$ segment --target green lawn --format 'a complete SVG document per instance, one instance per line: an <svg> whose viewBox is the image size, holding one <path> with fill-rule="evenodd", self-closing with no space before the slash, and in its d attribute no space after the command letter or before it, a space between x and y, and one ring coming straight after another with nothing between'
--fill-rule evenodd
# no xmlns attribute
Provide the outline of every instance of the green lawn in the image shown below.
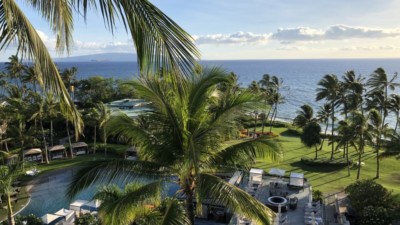
<svg viewBox="0 0 400 225"><path fill-rule="evenodd" d="M355 166L350 171L350 176L348 176L347 167L342 169L336 169L303 165L300 161L302 156L307 156L314 159L315 153L314 147L311 149L304 146L300 141L300 137L288 135L285 128L273 128L273 132L281 134L277 139L278 139L282 146L284 157L278 162L273 162L262 159L258 159L255 167L264 169L267 173L273 167L281 168L286 170L286 176L289 176L290 172L295 172L304 173L306 178L310 181L312 186L316 189L320 190L325 193L331 193L341 191L351 183L356 181L357 170ZM380 178L376 181L390 190L392 189L394 194L400 194L400 167L399 160L394 156L380 160ZM362 160L365 164L361 170L361 179L374 179L376 172L376 162L375 153L372 152L371 149L367 149L362 158ZM325 144L323 150L318 153L319 157L330 158L331 146ZM350 156L355 163L358 160L356 152L350 150ZM343 156L342 152L335 152L335 159Z"/></svg>

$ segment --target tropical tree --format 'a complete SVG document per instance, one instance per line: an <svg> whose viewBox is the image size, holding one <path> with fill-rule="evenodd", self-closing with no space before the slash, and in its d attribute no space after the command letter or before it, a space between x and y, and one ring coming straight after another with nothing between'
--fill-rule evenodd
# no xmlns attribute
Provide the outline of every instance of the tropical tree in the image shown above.
<svg viewBox="0 0 400 225"><path fill-rule="evenodd" d="M135 44L139 67L142 75L147 71L163 69L167 71L174 71L175 75L190 74L199 54L190 35L147 0L137 0L134 5L125 0L73 1L34 1L26 0L25 2L40 13L49 24L52 30L56 35L56 50L61 53L66 50L69 54L73 43L72 35L74 22L74 15L81 15L86 16L88 10L100 11L104 22L112 33L116 27L116 18L123 23L125 30L130 31L132 39ZM73 122L77 133L82 132L82 122L76 109L62 81L57 68L51 58L45 45L34 27L14 0L2 0L0 4L0 25L2 32L0 39L0 51L6 48L12 43L18 43L18 53L32 60L46 91L50 91L60 98L60 103L64 105L64 111Z"/></svg>
<svg viewBox="0 0 400 225"><path fill-rule="evenodd" d="M331 113L331 105L326 103L324 105L319 107L319 111L317 113L317 118L316 116L317 121L325 124L324 136L320 145L320 150L322 149L327 132L329 125L329 120Z"/></svg>
<svg viewBox="0 0 400 225"><path fill-rule="evenodd" d="M258 224L270 224L272 214L271 210L241 189L214 175L213 171L233 171L239 169L249 169L257 155L276 159L279 155L279 145L268 137L250 138L237 140L230 138L230 133L239 131L238 121L240 116L244 115L249 109L260 101L250 93L245 91L229 96L216 94L218 84L228 82L225 73L218 69L204 69L201 74L197 74L182 80L179 86L163 74L163 79L158 75L144 77L131 83L138 97L150 103L151 111L145 114L149 119L147 129L143 129L135 120L123 114L111 118L107 126L110 134L127 143L135 143L139 148L141 160L133 161L119 160L95 161L78 172L69 187L68 195L73 196L84 188L96 182L103 182L120 178L135 181L141 174L177 183L185 197L185 213L193 225L195 212L194 200L199 203L207 198L224 205L234 212L247 217ZM171 180L172 173L177 176L179 180ZM196 209L200 210L202 204L196 204Z"/></svg>
<svg viewBox="0 0 400 225"><path fill-rule="evenodd" d="M102 187L95 195L94 198L103 201L99 210L99 215L102 221L106 224L129 224L133 222L138 225L153 224L188 224L189 221L182 205L177 199L168 198L162 201L161 196L162 189L165 184L156 181L145 184L134 183L130 183L125 186L124 190L122 190L116 185L110 185Z"/></svg>
<svg viewBox="0 0 400 225"><path fill-rule="evenodd" d="M7 73L8 76L15 85L20 89L22 88L20 81L20 79L25 69L25 66L22 64L21 59L19 59L17 55L13 55L9 57L9 59L10 61L5 63L5 69L7 70L8 74Z"/></svg>
<svg viewBox="0 0 400 225"><path fill-rule="evenodd" d="M22 82L31 84L34 92L37 93L37 86L38 82L39 84L41 83L40 78L37 72L33 66L26 66L28 67L24 67L24 72L21 76L21 78Z"/></svg>
<svg viewBox="0 0 400 225"><path fill-rule="evenodd" d="M102 103L98 103L96 106L95 111L98 111L96 112L99 116L98 119L99 126L103 131L103 140L105 152L106 155L107 153L107 131L106 124L109 120L111 115L111 111L110 110L107 106Z"/></svg>
<svg viewBox="0 0 400 225"><path fill-rule="evenodd" d="M373 146L376 153L376 177L374 178L379 178L380 165L379 161L380 159L379 155L382 144L382 139L386 136L387 136L389 130L387 126L387 124L383 125L381 124L383 121L380 114L377 110L373 109L369 111L369 126L370 140Z"/></svg>
<svg viewBox="0 0 400 225"><path fill-rule="evenodd" d="M314 120L315 120L313 116L313 109L310 105L306 104L305 104L300 107L300 109L302 109L297 111L297 115L293 121L293 124L296 126L300 127L304 127Z"/></svg>
<svg viewBox="0 0 400 225"><path fill-rule="evenodd" d="M331 103L331 135L332 141L333 139L334 135L335 115L335 109L337 105L338 97L340 89L341 88L340 83L336 75L332 74L326 74L318 83L316 101L321 101L319 100L325 99L330 105ZM334 142L333 140L332 142L331 159L332 161L334 154Z"/></svg>
<svg viewBox="0 0 400 225"><path fill-rule="evenodd" d="M283 84L283 80L282 79L277 77L278 76L272 76L271 79L270 87L271 89L271 93L269 101L273 108L270 123L270 132L272 132L272 126L277 116L278 110L278 105L284 103L285 99L283 95L281 94L280 90Z"/></svg>
<svg viewBox="0 0 400 225"><path fill-rule="evenodd" d="M39 95L37 98L37 103L36 105L32 105L37 109L34 109L34 113L32 115L30 119L38 119L41 130L43 143L44 147L45 159L46 164L49 164L48 149L48 143L46 139L46 135L45 130L43 124L43 117L44 119L46 112L47 114L45 102Z"/></svg>
<svg viewBox="0 0 400 225"><path fill-rule="evenodd" d="M11 196L10 196L13 191L12 183L14 182L16 178L20 173L20 172L17 166L7 167L9 166L0 166L0 193L5 196L7 205L7 209L8 223L10 225L15 225L15 223L13 215L13 207L11 201Z"/></svg>
<svg viewBox="0 0 400 225"><path fill-rule="evenodd" d="M319 158L318 157L318 146L321 142L321 129L320 125L316 122L314 121L312 121L308 123L303 127L303 131L300 138L301 138L301 142L305 145L310 148L313 147L315 147L315 159Z"/></svg>
<svg viewBox="0 0 400 225"><path fill-rule="evenodd" d="M61 75L61 78L72 99L74 99L74 95L75 87L77 82L76 77L77 71L78 73L78 68L76 67L70 67L72 68L67 68L62 71L60 75Z"/></svg>
<svg viewBox="0 0 400 225"><path fill-rule="evenodd" d="M398 125L399 125L400 119L400 95L396 94L391 94L390 96L389 103L390 111L392 111L395 115L396 119L396 123L394 128L394 132L396 133Z"/></svg>

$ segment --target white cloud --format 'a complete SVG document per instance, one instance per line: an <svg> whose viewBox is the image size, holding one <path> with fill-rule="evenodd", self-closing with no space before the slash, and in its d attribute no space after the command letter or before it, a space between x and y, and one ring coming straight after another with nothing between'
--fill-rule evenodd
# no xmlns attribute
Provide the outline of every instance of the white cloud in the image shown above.
<svg viewBox="0 0 400 225"><path fill-rule="evenodd" d="M341 24L337 25L333 25L329 27L325 30L318 30L307 27L289 28L282 29L278 29L276 33L272 34L271 39L277 40L284 44L289 44L294 42L303 41L313 41L336 40L363 39L377 39L393 37L400 37L400 28L393 29L373 28L353 26L349 26Z"/></svg>
<svg viewBox="0 0 400 225"><path fill-rule="evenodd" d="M93 50L97 51L114 52L132 52L134 49L133 43L132 41L120 42L89 42L75 41L74 45L74 49L78 51L81 50Z"/></svg>
<svg viewBox="0 0 400 225"><path fill-rule="evenodd" d="M267 43L268 39L270 38L270 34L256 34L249 32L244 32L240 31L232 34L217 34L201 36L194 36L194 38L197 44L246 44L255 43L259 44L263 43Z"/></svg>

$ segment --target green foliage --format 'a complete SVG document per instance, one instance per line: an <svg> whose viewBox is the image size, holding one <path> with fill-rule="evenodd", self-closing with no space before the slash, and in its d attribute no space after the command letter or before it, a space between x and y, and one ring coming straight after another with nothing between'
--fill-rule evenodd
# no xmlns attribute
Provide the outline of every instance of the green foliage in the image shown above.
<svg viewBox="0 0 400 225"><path fill-rule="evenodd" d="M75 224L76 225L99 225L101 224L95 216L91 214L85 214L76 219Z"/></svg>
<svg viewBox="0 0 400 225"><path fill-rule="evenodd" d="M361 216L360 214L360 219L359 224L362 225L378 225L376 224L383 225L388 225L392 224L393 219L389 211L389 210L382 206L376 207L368 205L363 210Z"/></svg>
<svg viewBox="0 0 400 225"><path fill-rule="evenodd" d="M17 215L15 218L15 225L25 225L23 224L32 225L43 225L43 223L41 219L35 215L33 214L28 214L30 215L23 216ZM8 222L6 221L4 221L0 224L4 225L8 225ZM24 223L25 222L27 223Z"/></svg>
<svg viewBox="0 0 400 225"><path fill-rule="evenodd" d="M301 157L301 161L303 164L318 167L339 167L343 167L347 166L347 162L345 158L341 158L335 159L332 160L327 158L323 158L313 159L306 156L302 156L304 157ZM352 164L352 163L351 159L349 163Z"/></svg>
<svg viewBox="0 0 400 225"><path fill-rule="evenodd" d="M312 192L313 201L322 201L323 197L323 193L319 190L313 189Z"/></svg>
<svg viewBox="0 0 400 225"><path fill-rule="evenodd" d="M314 122L310 122L303 128L303 132L301 135L301 142L310 148L317 145L321 143L321 137L320 132L321 134L321 128L318 123Z"/></svg>

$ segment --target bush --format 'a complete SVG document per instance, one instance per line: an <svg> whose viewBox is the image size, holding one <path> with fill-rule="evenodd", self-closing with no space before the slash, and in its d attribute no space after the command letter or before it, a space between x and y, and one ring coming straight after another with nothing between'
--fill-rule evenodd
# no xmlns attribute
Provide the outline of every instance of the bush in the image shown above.
<svg viewBox="0 0 400 225"><path fill-rule="evenodd" d="M348 163L346 159L342 158L331 160L327 158L323 158L313 159L306 156L304 156L301 158L301 162L306 165L315 166L320 166L339 167L344 167L348 165ZM352 162L350 159L349 163L352 164Z"/></svg>
<svg viewBox="0 0 400 225"><path fill-rule="evenodd" d="M89 214L85 214L76 219L75 224L78 225L100 225L100 223L97 218L93 215Z"/></svg>
<svg viewBox="0 0 400 225"><path fill-rule="evenodd" d="M30 214L26 216L21 216L19 215L15 216L15 224L18 225L24 225L24 223L25 222L26 222L25 224L30 225L43 225L43 223L41 219L35 215L31 214ZM3 225L8 225L8 221L6 220L1 223Z"/></svg>
<svg viewBox="0 0 400 225"><path fill-rule="evenodd" d="M378 225L376 224L383 225L390 225L393 219L387 209L383 207L366 206L363 210L360 219L360 225Z"/></svg>
<svg viewBox="0 0 400 225"><path fill-rule="evenodd" d="M312 197L314 202L318 202L316 201L322 202L323 197L323 193L319 190L317 190L313 189L312 192Z"/></svg>

